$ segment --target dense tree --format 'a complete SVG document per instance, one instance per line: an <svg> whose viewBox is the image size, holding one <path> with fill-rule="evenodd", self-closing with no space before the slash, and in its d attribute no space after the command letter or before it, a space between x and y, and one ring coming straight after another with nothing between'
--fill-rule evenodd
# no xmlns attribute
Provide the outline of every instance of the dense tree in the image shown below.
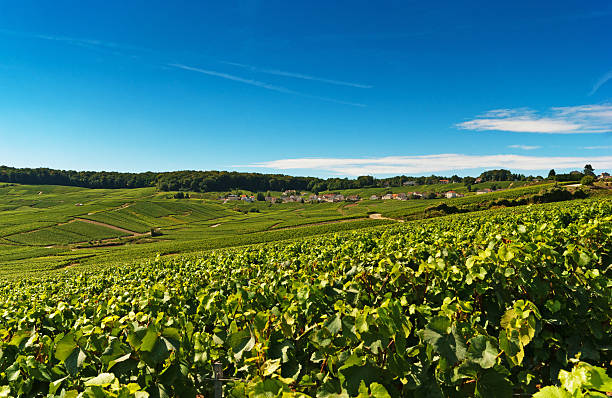
<svg viewBox="0 0 612 398"><path fill-rule="evenodd" d="M374 185L374 178L371 176L360 176L357 178L357 182L359 186L360 187L369 187Z"/></svg>
<svg viewBox="0 0 612 398"><path fill-rule="evenodd" d="M570 181L577 182L581 180L584 175L582 172L578 171L572 171L572 172L564 174L558 174L555 176L555 180L561 182L566 182Z"/></svg>
<svg viewBox="0 0 612 398"><path fill-rule="evenodd" d="M15 168L4 166L0 166L0 182L7 182L29 184L52 185L77 186L92 188L134 188L151 186L155 185L157 173L150 172L142 173L129 173L109 172L103 171L97 172L89 171L57 170L45 168L38 168L34 169L26 168Z"/></svg>
<svg viewBox="0 0 612 398"><path fill-rule="evenodd" d="M580 182L582 185L589 186L593 185L594 181L595 181L595 177L591 175L585 175L585 176L581 178Z"/></svg>
<svg viewBox="0 0 612 398"><path fill-rule="evenodd" d="M551 169L548 174L548 179L554 179L556 175L556 173L554 169Z"/></svg>
<svg viewBox="0 0 612 398"><path fill-rule="evenodd" d="M584 169L583 174L586 176L590 176L595 177L595 175L593 167L589 164L588 164L584 166Z"/></svg>
<svg viewBox="0 0 612 398"><path fill-rule="evenodd" d="M511 173L511 171L503 169L498 169L496 170L492 170L483 172L479 177L483 181L510 181L519 179L517 175Z"/></svg>
<svg viewBox="0 0 612 398"><path fill-rule="evenodd" d="M156 187L161 191L224 192L238 190L256 192L294 190L299 191L311 191L317 193L328 190L338 190L371 187L398 187L411 180L417 185L434 184L447 177L433 175L426 177L399 176L377 179L371 176L360 176L356 179L336 178L299 177L277 174L246 173L222 171L197 171L189 170L157 173L153 172L132 173L61 170L42 168L16 168L0 165L0 182L28 184L76 186L90 188L129 188ZM525 175L513 174L507 170L492 170L481 173L481 178L485 181L525 180ZM472 185L476 180L472 177L461 177L454 175L449 179L454 182L463 181L466 185ZM567 175L566 180L579 180L583 174L577 171L578 175Z"/></svg>
<svg viewBox="0 0 612 398"><path fill-rule="evenodd" d="M464 177L463 180L464 184L467 186L473 185L474 184L476 179L473 177Z"/></svg>

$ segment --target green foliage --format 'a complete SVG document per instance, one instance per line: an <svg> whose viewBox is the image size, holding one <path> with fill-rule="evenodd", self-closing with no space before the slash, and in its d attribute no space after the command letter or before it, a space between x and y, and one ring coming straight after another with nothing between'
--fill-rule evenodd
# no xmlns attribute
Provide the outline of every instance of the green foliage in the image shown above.
<svg viewBox="0 0 612 398"><path fill-rule="evenodd" d="M504 181L518 179L516 175L511 173L511 171L503 169L498 169L496 170L491 170L483 172L479 177L484 181Z"/></svg>
<svg viewBox="0 0 612 398"><path fill-rule="evenodd" d="M583 185L588 186L592 186L595 180L595 177L591 175L586 175L580 180L580 184Z"/></svg>
<svg viewBox="0 0 612 398"><path fill-rule="evenodd" d="M572 398L595 397L604 397L609 396L612 392L612 379L606 373L605 369L588 364L584 362L577 362L571 371L561 370L558 376L561 385L560 387L550 386L545 387L532 396L535 398Z"/></svg>
<svg viewBox="0 0 612 398"><path fill-rule="evenodd" d="M212 395L213 362L221 362L228 381L225 387L230 396L510 397L514 394L535 394L539 385L561 384L570 395L582 389L591 394L609 382L602 371L582 364L579 370L567 371L568 359L577 356L597 366L610 363L611 322L610 263L612 244L612 202L590 201L562 207L555 205L523 211L490 212L482 215L461 215L429 221L279 243L212 252L193 259L155 259L140 265L110 267L97 272L69 273L46 279L15 281L0 288L0 396L41 396L190 397Z"/></svg>

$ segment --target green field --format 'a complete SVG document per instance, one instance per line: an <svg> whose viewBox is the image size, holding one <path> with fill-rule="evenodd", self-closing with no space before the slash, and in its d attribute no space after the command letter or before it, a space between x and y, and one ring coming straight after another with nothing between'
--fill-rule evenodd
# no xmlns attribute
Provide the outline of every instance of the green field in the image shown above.
<svg viewBox="0 0 612 398"><path fill-rule="evenodd" d="M136 262L152 256L199 252L217 248L289 239L392 223L396 220L427 217L427 208L443 203L455 205L476 205L500 198L513 198L538 192L552 185L545 184L512 188L483 195L469 195L463 198L450 199L388 200L363 200L357 203L285 203L281 204L232 202L225 204L216 199L203 199L200 195L192 194L190 199L173 199L171 194L158 192L153 188L121 189L93 189L57 186L7 185L0 188L0 276L13 277L75 267L85 269L114 262ZM380 213L384 219L369 219L371 213ZM221 194L210 194L207 196L217 198ZM420 190L434 189L423 185ZM449 189L438 183L437 188ZM151 237L152 228L158 233Z"/></svg>
<svg viewBox="0 0 612 398"><path fill-rule="evenodd" d="M194 252L223 247L272 241L391 223L387 220L373 220L368 218L369 206L348 206L344 203L305 204L293 203L271 205L264 202L223 204L218 200L201 199L194 195L189 199L171 199L171 195L160 193L152 188L106 190L69 187L12 185L0 188L0 276L13 276L77 266L88 267L115 261L132 262L159 254L166 255ZM161 235L151 237L150 230L156 228Z"/></svg>

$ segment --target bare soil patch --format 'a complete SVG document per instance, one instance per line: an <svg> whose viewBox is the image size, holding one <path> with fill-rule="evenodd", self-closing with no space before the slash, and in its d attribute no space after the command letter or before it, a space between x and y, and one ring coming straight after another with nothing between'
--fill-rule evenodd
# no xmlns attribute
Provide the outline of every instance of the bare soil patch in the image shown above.
<svg viewBox="0 0 612 398"><path fill-rule="evenodd" d="M375 214L370 214L369 217L371 219L385 220L389 220L396 221L402 223L405 221L400 219L395 219L382 216L382 214L378 213L373 213Z"/></svg>

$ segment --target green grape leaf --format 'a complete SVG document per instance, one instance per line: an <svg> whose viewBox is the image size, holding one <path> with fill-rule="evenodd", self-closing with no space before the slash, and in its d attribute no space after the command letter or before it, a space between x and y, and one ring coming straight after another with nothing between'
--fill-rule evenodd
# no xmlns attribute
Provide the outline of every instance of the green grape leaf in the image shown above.
<svg viewBox="0 0 612 398"><path fill-rule="evenodd" d="M572 396L571 394L561 388L553 386L548 386L543 388L539 391L533 395L533 398L571 398Z"/></svg>
<svg viewBox="0 0 612 398"><path fill-rule="evenodd" d="M512 384L501 374L492 369L487 369L481 374L479 376L476 382L475 392L477 397L484 398L512 398Z"/></svg>
<svg viewBox="0 0 612 398"><path fill-rule="evenodd" d="M472 361L478 364L485 369L491 368L495 365L498 353L499 353L495 339L485 336L476 336L469 340L469 347L467 351L467 358Z"/></svg>
<svg viewBox="0 0 612 398"><path fill-rule="evenodd" d="M111 373L102 373L84 382L85 387L86 386L100 386L104 387L110 385L115 379L115 375Z"/></svg>
<svg viewBox="0 0 612 398"><path fill-rule="evenodd" d="M66 369L70 375L75 376L81 368L86 358L85 352L78 347L71 352L64 362Z"/></svg>
<svg viewBox="0 0 612 398"><path fill-rule="evenodd" d="M244 329L230 335L227 341L233 352L236 360L241 360L242 356L245 351L249 351L253 348L255 344L255 340L251 333L248 329Z"/></svg>
<svg viewBox="0 0 612 398"><path fill-rule="evenodd" d="M378 383L374 382L369 385L371 386L370 387L371 397L376 398L391 398L391 397L386 388L382 385Z"/></svg>
<svg viewBox="0 0 612 398"><path fill-rule="evenodd" d="M77 346L74 334L71 332L63 336L61 340L57 342L54 355L57 360L61 361L65 361L73 352Z"/></svg>

